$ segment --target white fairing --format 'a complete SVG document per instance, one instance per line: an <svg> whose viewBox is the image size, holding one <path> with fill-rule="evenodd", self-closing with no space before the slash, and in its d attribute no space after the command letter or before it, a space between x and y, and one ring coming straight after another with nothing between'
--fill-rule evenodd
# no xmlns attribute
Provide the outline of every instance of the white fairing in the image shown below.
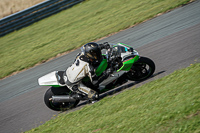
<svg viewBox="0 0 200 133"><path fill-rule="evenodd" d="M39 85L47 86L48 85L53 85L51 86L56 85L60 85L57 80L56 76L56 72L58 71L54 71L54 72L49 73L39 78L38 81Z"/></svg>

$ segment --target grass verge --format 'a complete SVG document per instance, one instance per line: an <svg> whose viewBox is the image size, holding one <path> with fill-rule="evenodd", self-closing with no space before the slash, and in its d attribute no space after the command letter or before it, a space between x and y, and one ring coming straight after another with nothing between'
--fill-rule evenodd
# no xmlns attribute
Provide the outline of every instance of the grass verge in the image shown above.
<svg viewBox="0 0 200 133"><path fill-rule="evenodd" d="M73 112L67 114L63 113L59 115L54 119L47 122L43 125L37 128L35 128L27 132L28 133L38 132L43 133L47 132L49 133L53 133L57 132L62 133L67 133L65 132L73 133L88 132L86 133L101 132L106 132L119 133L123 132L127 133L134 132L175 132L190 133L188 132L196 133L200 133L200 64L194 64L189 67L175 72L163 78L153 81L142 86L138 88L133 88L117 95L111 97L107 97L92 105L88 105L77 111Z"/></svg>
<svg viewBox="0 0 200 133"><path fill-rule="evenodd" d="M77 48L86 43L102 37L112 33L116 32L153 17L157 14L187 3L191 0L123 0L125 1L119 0L88 0L69 9L45 19L35 23L32 25L15 32L9 34L5 36L0 38L0 78L7 76L15 72L31 67L40 62L43 62L61 53Z"/></svg>

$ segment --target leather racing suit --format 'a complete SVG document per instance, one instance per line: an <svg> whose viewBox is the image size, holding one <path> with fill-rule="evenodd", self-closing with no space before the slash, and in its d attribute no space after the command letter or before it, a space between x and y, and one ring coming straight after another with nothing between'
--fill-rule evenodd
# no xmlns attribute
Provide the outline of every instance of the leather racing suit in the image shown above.
<svg viewBox="0 0 200 133"><path fill-rule="evenodd" d="M87 96L88 98L93 100L98 99L98 93L94 90L90 88L83 84L82 79L88 76L91 82L93 83L94 79L96 79L97 78L95 72L95 68L99 66L93 66L89 59L85 56L83 52L82 52L78 54L74 62L71 66L67 68L66 72L66 76L64 76L65 82L68 88L72 91L77 91L81 92ZM107 49L109 48L108 43L103 43L105 44L99 44L99 47L102 49Z"/></svg>

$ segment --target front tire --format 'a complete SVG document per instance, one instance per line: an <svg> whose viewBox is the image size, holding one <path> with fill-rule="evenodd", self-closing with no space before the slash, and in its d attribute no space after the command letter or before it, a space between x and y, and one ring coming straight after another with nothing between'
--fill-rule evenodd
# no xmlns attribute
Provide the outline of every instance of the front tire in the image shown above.
<svg viewBox="0 0 200 133"><path fill-rule="evenodd" d="M78 104L80 100L76 100L75 102L52 102L52 100L49 100L53 97L51 96L58 95L69 95L71 91L66 87L52 87L50 88L46 91L46 92L44 96L44 101L47 107L55 111L64 111L70 109L74 107Z"/></svg>
<svg viewBox="0 0 200 133"><path fill-rule="evenodd" d="M140 57L138 61L136 63L135 62L131 68L131 70L127 73L127 77L129 80L136 81L141 81L145 80L151 76L153 74L155 70L155 66L154 62L150 59L146 57Z"/></svg>

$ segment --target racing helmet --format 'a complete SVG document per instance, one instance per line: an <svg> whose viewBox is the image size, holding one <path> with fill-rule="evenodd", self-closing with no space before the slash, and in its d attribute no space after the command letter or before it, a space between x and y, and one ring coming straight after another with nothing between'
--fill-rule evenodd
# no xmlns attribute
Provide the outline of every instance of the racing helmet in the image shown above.
<svg viewBox="0 0 200 133"><path fill-rule="evenodd" d="M83 46L82 46L81 50L86 57L88 58L91 63L97 64L101 62L102 60L102 56L101 49L97 43L91 42L89 43L88 43Z"/></svg>

